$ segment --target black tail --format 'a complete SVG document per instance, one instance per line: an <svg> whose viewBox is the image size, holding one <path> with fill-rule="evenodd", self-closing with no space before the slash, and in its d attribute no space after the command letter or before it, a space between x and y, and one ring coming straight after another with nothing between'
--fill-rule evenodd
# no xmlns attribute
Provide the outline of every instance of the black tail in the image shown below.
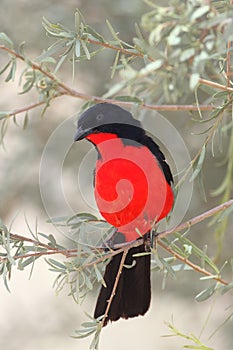
<svg viewBox="0 0 233 350"><path fill-rule="evenodd" d="M115 321L122 317L125 319L145 314L149 308L151 296L150 275L150 255L146 255L137 257L133 257L134 254L146 252L144 243L143 245L136 247L130 249L125 260L125 265L133 266L130 268L123 267L123 268L115 294L107 316L104 323L104 327L109 321ZM106 268L104 279L107 287L102 286L98 297L94 315L95 318L105 314L107 306L114 284L118 271L120 263L122 257L122 253L113 256ZM134 259L136 263L133 263Z"/></svg>

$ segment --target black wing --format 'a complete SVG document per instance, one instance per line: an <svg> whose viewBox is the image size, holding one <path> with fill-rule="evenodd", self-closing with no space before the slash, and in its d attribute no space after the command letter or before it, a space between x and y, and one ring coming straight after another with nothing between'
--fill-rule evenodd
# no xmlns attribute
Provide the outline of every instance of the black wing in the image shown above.
<svg viewBox="0 0 233 350"><path fill-rule="evenodd" d="M167 163L164 155L157 144L154 142L152 138L145 134L144 134L140 140L140 143L144 145L150 149L150 150L154 155L158 161L160 166L169 185L170 184L173 182L173 177L169 166L168 163Z"/></svg>

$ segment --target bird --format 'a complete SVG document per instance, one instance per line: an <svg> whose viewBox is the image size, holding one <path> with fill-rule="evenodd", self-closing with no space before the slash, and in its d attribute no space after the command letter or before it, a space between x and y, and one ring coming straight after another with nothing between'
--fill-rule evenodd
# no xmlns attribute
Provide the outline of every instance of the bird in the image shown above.
<svg viewBox="0 0 233 350"><path fill-rule="evenodd" d="M149 310L151 298L151 283L150 270L151 264L150 247L148 247L148 238L151 231L159 221L169 214L174 204L174 194L172 189L173 177L169 166L160 148L144 129L140 121L134 118L130 112L112 103L103 102L96 104L83 112L78 121L74 141L87 140L93 144L97 152L97 158L94 173L94 196L99 211L105 220L116 229L110 241L113 246L118 243L126 243L143 238L143 244L129 248L124 264L110 307L108 305L120 265L123 252L113 255L104 272L104 283L101 287L97 300L93 318L98 319L104 316L103 327L110 321L116 321L121 318L126 319L143 315Z"/></svg>

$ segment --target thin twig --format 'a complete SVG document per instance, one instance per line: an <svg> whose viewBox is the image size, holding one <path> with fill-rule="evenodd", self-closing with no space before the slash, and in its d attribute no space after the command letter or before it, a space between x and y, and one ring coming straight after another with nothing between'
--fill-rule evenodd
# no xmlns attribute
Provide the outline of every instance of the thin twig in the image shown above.
<svg viewBox="0 0 233 350"><path fill-rule="evenodd" d="M205 212L171 229L163 232L159 233L158 237L161 238L163 238L175 232L178 232L186 229L210 217L216 214L217 213L222 211L228 208L233 205L233 199L230 200Z"/></svg>
<svg viewBox="0 0 233 350"><path fill-rule="evenodd" d="M13 257L15 261L16 260L24 258L33 257L38 257L42 256L47 255L61 254L66 256L68 258L74 255L72 255L70 254L75 253L76 253L75 256L77 256L77 249L53 249L55 250L50 250L39 252L31 253L23 255L16 255Z"/></svg>
<svg viewBox="0 0 233 350"><path fill-rule="evenodd" d="M163 238L175 232L179 232L188 228L228 208L233 204L233 199L230 200L199 215L169 230L167 230L158 234L157 239ZM32 243L32 244L46 248L49 251L42 252L38 252L15 256L14 259L26 258L34 256L42 256L47 254L62 254L68 257L76 256L77 249L72 249L66 250L55 248L36 240L32 239L16 234L10 233L10 237L16 240L25 241ZM129 250L134 247L140 246L143 242L143 239L139 239L123 245L118 244L112 248L116 249L118 250L113 250L106 254L85 265L86 268L92 265L97 264L107 259L111 258L115 255ZM177 254L177 259L184 261L184 257L179 258ZM207 272L206 275L208 275L207 271L203 269L203 273ZM2 261L7 258L1 258Z"/></svg>
<svg viewBox="0 0 233 350"><path fill-rule="evenodd" d="M38 107L46 103L47 102L42 101L40 102L35 103L19 108L13 110L8 113L6 111L6 116L9 117L15 116L15 115L26 112L30 110Z"/></svg>
<svg viewBox="0 0 233 350"><path fill-rule="evenodd" d="M106 310L104 314L104 316L101 322L102 326L104 326L105 321L108 316L108 313L110 309L113 299L115 295L116 291L120 278L122 271L124 267L124 263L129 249L128 247L123 253L122 256L120 263L120 265L117 274L114 284L113 288L112 289L110 297L107 304Z"/></svg>
<svg viewBox="0 0 233 350"><path fill-rule="evenodd" d="M51 73L43 69L39 64L32 62L30 62L31 67L35 70L37 70L48 77L52 80L53 80L57 81L59 86L63 88L68 93L73 96L85 99L90 99L88 94L79 93L79 92L58 81L56 77ZM199 83L202 84L207 85L220 90L231 92L233 92L233 88L205 79L201 78L199 78ZM109 44L98 42L100 46L101 45L120 51L124 50L123 51L128 54L134 56L138 57L142 57L144 56L135 52L132 52L122 48L109 45ZM24 62L25 62L25 58L24 57L13 50L3 45L0 45L0 49L7 52L11 55L19 59ZM96 96L93 96L94 100L97 99L97 102L104 99L102 99ZM131 105L134 104L131 102L125 102ZM122 101L117 101L119 103L124 103L122 104L126 103ZM97 44L97 42L94 43Z"/></svg>
<svg viewBox="0 0 233 350"><path fill-rule="evenodd" d="M36 108L45 104L49 102L47 101L41 101L19 108L15 109L9 112L6 112L6 116L9 117L15 116L15 115L23 113ZM63 96L65 94L60 92L52 97L51 101L56 98L59 97Z"/></svg>
<svg viewBox="0 0 233 350"><path fill-rule="evenodd" d="M219 90L231 92L233 92L233 88L231 88L227 86L211 81L205 79L199 78L199 83L210 86Z"/></svg>
<svg viewBox="0 0 233 350"><path fill-rule="evenodd" d="M38 240L35 240L21 235L15 234L10 233L10 238L17 241L26 242L32 243L33 245L47 249L46 251L41 251L30 253L18 255L13 256L13 259L16 260L21 259L25 259L31 257L38 257L55 254L61 254L67 257L68 258L72 256L72 254L76 253L75 256L77 255L77 249L61 249L54 247L53 247ZM9 258L5 257L0 257L0 262L6 261Z"/></svg>
<svg viewBox="0 0 233 350"><path fill-rule="evenodd" d="M159 239L167 236L175 232L178 232L186 229L216 214L230 207L233 203L233 199L228 201L197 216L179 225L172 229L159 233L157 238L158 240L158 244L165 249L171 254L181 261L190 266L195 270L207 276L212 276L215 280L220 282L223 284L228 284L228 282L224 280L217 276L213 276L211 273L206 270L201 268L182 256L175 252L170 248L163 244ZM13 258L16 260L31 257L37 257L45 255L58 254L64 255L69 258L77 255L77 249L60 249L52 247L39 241L15 234L10 233L10 237L16 240L25 241L30 242L34 244L48 249L48 251L38 252L15 256ZM114 255L122 253L127 253L129 249L139 246L143 243L143 239L139 239L132 242L126 244L114 246L113 248L118 250L113 250L107 254L104 255L87 264L82 267L88 267L92 265L97 264L105 260L113 257ZM0 261L6 260L8 258L1 258Z"/></svg>
<svg viewBox="0 0 233 350"><path fill-rule="evenodd" d="M56 250L56 248L49 246L49 245L42 242L38 240L33 239L17 234L10 233L10 235L9 233L11 239L18 241L27 242L29 242L37 246L40 246L45 248L48 249L53 250L51 249Z"/></svg>
<svg viewBox="0 0 233 350"><path fill-rule="evenodd" d="M66 95L85 100L92 101L97 103L106 102L121 105L127 107L131 107L136 103L130 102L122 101L114 99L107 99L99 97L94 95L90 95L85 93L82 93L68 86L62 82L57 79L53 74L43 69L41 65L30 61L31 68L35 70L39 71L53 81L56 81L58 87L62 90L58 92L57 97L61 95ZM139 106L144 109L162 111L196 111L200 110L204 111L213 110L215 106L207 105L202 105L198 106L192 105L155 105L143 103L139 103ZM24 62L25 62L25 58L21 55L17 53L13 50L2 45L0 45L0 49L1 49L7 52L11 55ZM27 110L26 106L24 109L22 107L22 112ZM17 113L11 113L12 116ZM117 49L122 50L121 47ZM30 106L27 108L31 110Z"/></svg>
<svg viewBox="0 0 233 350"><path fill-rule="evenodd" d="M163 241L158 240L158 245L159 245L168 252L176 258L178 259L187 265L188 265L194 270L203 274L207 276L210 276L215 280L221 283L222 284L227 285L230 283L217 276L212 274L208 271L193 263L189 260L181 255L177 253L169 247L162 242Z"/></svg>
<svg viewBox="0 0 233 350"><path fill-rule="evenodd" d="M119 244L113 246L113 249L115 250L112 250L108 253L103 255L95 260L91 262L86 264L85 267L88 267L99 263L103 261L111 258L114 256L132 248L137 247L143 244L144 243L143 239L137 239L139 240L135 240L129 243ZM98 250L100 250L99 248Z"/></svg>
<svg viewBox="0 0 233 350"><path fill-rule="evenodd" d="M193 105L153 105L142 103L138 106L144 109L150 110L163 111L173 112L178 111L188 111L186 112L192 111L196 111L199 109L203 111L210 111L214 109L212 106L208 105L200 105L197 109L197 106ZM82 99L93 101L96 103L101 103L105 102L123 106L126 107L132 107L133 103L131 102L125 102L113 99L103 99L103 98L92 95L85 94L79 95L81 94L77 91L76 90L75 95L67 94L65 92L61 92L56 95L52 97L51 101L55 98L63 96L63 95L67 95L72 97L76 97ZM8 113L6 113L7 117L11 117L21 113L23 113L30 110L45 104L47 102L45 101L18 108Z"/></svg>
<svg viewBox="0 0 233 350"><path fill-rule="evenodd" d="M141 53L134 51L130 51L122 47L117 46L104 42L97 41L89 38L87 38L87 40L89 43L113 50L132 56L136 58L137 57L144 58L145 56L143 53ZM147 59L148 60L153 62L154 60L152 57L146 56Z"/></svg>

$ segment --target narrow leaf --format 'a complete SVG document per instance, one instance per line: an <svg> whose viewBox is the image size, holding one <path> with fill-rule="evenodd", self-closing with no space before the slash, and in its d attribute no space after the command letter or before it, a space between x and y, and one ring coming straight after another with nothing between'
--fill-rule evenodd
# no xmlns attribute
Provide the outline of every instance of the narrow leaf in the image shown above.
<svg viewBox="0 0 233 350"><path fill-rule="evenodd" d="M8 127L9 123L9 119L7 118L8 119L4 119L1 125L0 136L0 143L3 143L3 140L6 134Z"/></svg>
<svg viewBox="0 0 233 350"><path fill-rule="evenodd" d="M143 103L143 99L142 101L140 98L132 96L116 96L116 98L114 99L121 101L128 102L132 102L139 103L139 104Z"/></svg>
<svg viewBox="0 0 233 350"><path fill-rule="evenodd" d="M27 111L24 117L23 128L24 131L27 127L29 118L28 116L28 113Z"/></svg>
<svg viewBox="0 0 233 350"><path fill-rule="evenodd" d="M218 218L217 222L220 222L228 216L233 212L233 203L232 205L223 211Z"/></svg>
<svg viewBox="0 0 233 350"><path fill-rule="evenodd" d="M196 296L195 299L196 301L201 302L206 300L211 297L214 293L216 289L216 284L215 284L211 286L210 287L205 289Z"/></svg>
<svg viewBox="0 0 233 350"><path fill-rule="evenodd" d="M0 35L0 41L1 41L7 44L9 46L7 47L13 48L14 46L13 41L9 38L7 34L3 32L1 32Z"/></svg>
<svg viewBox="0 0 233 350"><path fill-rule="evenodd" d="M118 33L116 32L115 31L111 24L107 19L106 21L107 25L111 33L114 38L118 43L122 47L120 39L118 37Z"/></svg>
<svg viewBox="0 0 233 350"><path fill-rule="evenodd" d="M91 56L87 46L85 42L83 41L81 41L81 44L87 59L90 60L91 58Z"/></svg>
<svg viewBox="0 0 233 350"><path fill-rule="evenodd" d="M2 69L0 72L0 75L4 73L10 65L12 61L10 60Z"/></svg>
<svg viewBox="0 0 233 350"><path fill-rule="evenodd" d="M56 66L54 70L54 74L56 74L67 57L67 55L63 55L63 57L62 55Z"/></svg>
<svg viewBox="0 0 233 350"><path fill-rule="evenodd" d="M233 282L229 283L228 285L222 286L221 287L221 293L222 295L233 289Z"/></svg>
<svg viewBox="0 0 233 350"><path fill-rule="evenodd" d="M195 49L194 48L190 48L185 50L181 53L180 58L180 62L183 62L189 59L194 56L195 52Z"/></svg>
<svg viewBox="0 0 233 350"><path fill-rule="evenodd" d="M54 267L52 268L56 267L60 269L65 270L66 266L60 262L56 260L49 258L51 259L46 259L46 260L50 266Z"/></svg>
<svg viewBox="0 0 233 350"><path fill-rule="evenodd" d="M75 54L77 58L79 58L81 54L81 49L80 40L76 40L75 45Z"/></svg>
<svg viewBox="0 0 233 350"><path fill-rule="evenodd" d="M8 115L8 113L6 112L0 112L0 120L5 119Z"/></svg>
<svg viewBox="0 0 233 350"><path fill-rule="evenodd" d="M197 166L196 164L195 169L189 181L192 182L196 177L199 173L201 171L202 167L204 161L206 148L205 145L202 148L202 149L201 153L198 159Z"/></svg>
<svg viewBox="0 0 233 350"><path fill-rule="evenodd" d="M114 95L123 89L127 84L128 83L124 81L120 81L122 82L117 83L110 88L108 92L103 95L103 98L108 98Z"/></svg>
<svg viewBox="0 0 233 350"><path fill-rule="evenodd" d="M7 76L5 80L5 82L9 82L10 80L14 81L16 69L16 62L17 61L13 60L11 62L11 67L10 71Z"/></svg>
<svg viewBox="0 0 233 350"><path fill-rule="evenodd" d="M139 76L144 75L146 75L153 72L154 71L160 68L163 64L163 60L159 59L153 62L148 63L146 66L139 71Z"/></svg>
<svg viewBox="0 0 233 350"><path fill-rule="evenodd" d="M191 17L191 20L192 22L196 20L204 15L209 12L210 7L208 6L210 5L205 5L198 8L198 9L194 11Z"/></svg>
<svg viewBox="0 0 233 350"><path fill-rule="evenodd" d="M27 266L31 264L36 260L34 259L40 258L38 257L32 256L34 257L30 257L26 259L20 264L20 268L23 269Z"/></svg>
<svg viewBox="0 0 233 350"><path fill-rule="evenodd" d="M75 27L76 33L78 33L80 28L80 15L79 11L76 11L75 14Z"/></svg>
<svg viewBox="0 0 233 350"><path fill-rule="evenodd" d="M189 85L191 90L194 90L196 87L198 85L200 76L199 73L193 73L192 75L191 73Z"/></svg>
<svg viewBox="0 0 233 350"><path fill-rule="evenodd" d="M34 60L37 62L42 62L49 57L59 52L64 49L65 45L65 43L64 39L59 39L44 52Z"/></svg>
<svg viewBox="0 0 233 350"><path fill-rule="evenodd" d="M200 193L204 202L207 202L207 198L205 188L203 179L203 175L201 171L200 171L198 175L198 186L199 184Z"/></svg>
<svg viewBox="0 0 233 350"><path fill-rule="evenodd" d="M120 55L120 51L117 51L115 58L114 63L112 68L111 79L114 77L118 63Z"/></svg>
<svg viewBox="0 0 233 350"><path fill-rule="evenodd" d="M88 25L86 25L86 29L85 27L87 33L90 34L87 36L91 37L90 36L97 40L98 41L104 43L105 41L102 36L98 33L91 27Z"/></svg>

